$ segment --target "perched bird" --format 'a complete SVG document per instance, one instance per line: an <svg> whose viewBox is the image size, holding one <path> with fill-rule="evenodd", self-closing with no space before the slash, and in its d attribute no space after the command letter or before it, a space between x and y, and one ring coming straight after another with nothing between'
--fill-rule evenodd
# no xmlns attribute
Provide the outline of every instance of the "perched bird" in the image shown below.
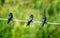
<svg viewBox="0 0 60 38"><path fill-rule="evenodd" d="M27 25L31 25L29 24L31 23L33 19L33 15L31 14L28 20L28 21Z"/></svg>
<svg viewBox="0 0 60 38"><path fill-rule="evenodd" d="M44 26L44 24L45 24L47 19L45 15L41 15L43 16L42 21L42 26Z"/></svg>
<svg viewBox="0 0 60 38"><path fill-rule="evenodd" d="M13 18L13 14L11 13L9 13L8 18L8 25L9 23L12 19Z"/></svg>

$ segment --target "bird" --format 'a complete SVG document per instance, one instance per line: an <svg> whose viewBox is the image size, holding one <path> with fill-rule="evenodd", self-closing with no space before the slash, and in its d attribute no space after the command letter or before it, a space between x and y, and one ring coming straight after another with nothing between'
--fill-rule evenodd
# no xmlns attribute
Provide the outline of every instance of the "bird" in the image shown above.
<svg viewBox="0 0 60 38"><path fill-rule="evenodd" d="M31 14L28 20L27 26L28 25L29 26L33 19L33 14Z"/></svg>
<svg viewBox="0 0 60 38"><path fill-rule="evenodd" d="M42 15L42 25L43 27L46 22L47 18L45 15L44 15Z"/></svg>
<svg viewBox="0 0 60 38"><path fill-rule="evenodd" d="M11 13L9 13L8 18L8 25L9 23L12 19L13 18L13 14Z"/></svg>

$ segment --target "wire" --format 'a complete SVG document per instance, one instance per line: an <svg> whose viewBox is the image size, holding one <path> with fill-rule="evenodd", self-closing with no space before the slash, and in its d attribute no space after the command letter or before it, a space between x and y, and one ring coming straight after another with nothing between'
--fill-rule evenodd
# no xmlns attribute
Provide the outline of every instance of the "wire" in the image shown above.
<svg viewBox="0 0 60 38"><path fill-rule="evenodd" d="M7 20L9 19L0 18L0 20Z"/></svg>
<svg viewBox="0 0 60 38"><path fill-rule="evenodd" d="M12 20L15 22L29 22L26 20ZM60 25L60 23L54 22L56 23L52 22L47 22L47 24L53 24ZM39 21L34 21L33 19L33 23L43 23ZM0 20L6 20L7 21L9 19L0 18Z"/></svg>
<svg viewBox="0 0 60 38"><path fill-rule="evenodd" d="M55 24L60 25L60 23L54 22L56 23L51 22L47 22L47 24Z"/></svg>
<svg viewBox="0 0 60 38"><path fill-rule="evenodd" d="M13 20L11 21L20 22L27 22L27 20ZM9 19L0 18L0 20L6 20L7 21Z"/></svg>

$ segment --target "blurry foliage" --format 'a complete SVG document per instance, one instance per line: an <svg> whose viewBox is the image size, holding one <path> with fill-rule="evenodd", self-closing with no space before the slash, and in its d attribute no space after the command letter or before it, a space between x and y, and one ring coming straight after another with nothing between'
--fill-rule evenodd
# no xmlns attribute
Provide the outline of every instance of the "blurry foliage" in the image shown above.
<svg viewBox="0 0 60 38"><path fill-rule="evenodd" d="M56 0L48 0L50 4L51 3L52 3Z"/></svg>
<svg viewBox="0 0 60 38"><path fill-rule="evenodd" d="M5 0L0 0L0 6L3 6L5 2Z"/></svg>
<svg viewBox="0 0 60 38"><path fill-rule="evenodd" d="M60 1L58 4L57 2L56 9L59 14L60 10Z"/></svg>
<svg viewBox="0 0 60 38"><path fill-rule="evenodd" d="M60 26L56 25L45 24L45 25L42 29L41 24L37 24L31 23L29 27L25 25L28 25L26 24L28 23L22 22L15 22L11 21L10 24L7 24L7 21L1 21L0 19L0 38L60 38L60 29L58 29L58 26L60 28ZM44 0L0 0L0 18L7 18L10 11L11 12L12 12L14 16L14 19L18 19L18 20L22 19L23 20L27 20L30 15L33 14L34 16L34 20L42 21L40 20L42 20L41 17L41 12L43 15L44 11L44 7L45 7L43 4ZM45 0L48 1L47 4L49 3L50 4L49 8L47 7L49 9L45 9L45 15L47 16L48 20L48 21L53 22L60 22L59 19L60 21L59 15L60 17L60 2L54 2L58 0ZM49 14L49 18L48 16ZM24 26L25 26L26 26L25 28ZM43 31L44 29L44 33Z"/></svg>
<svg viewBox="0 0 60 38"><path fill-rule="evenodd" d="M54 13L54 8L52 6L52 4L48 10L48 13L51 17Z"/></svg>

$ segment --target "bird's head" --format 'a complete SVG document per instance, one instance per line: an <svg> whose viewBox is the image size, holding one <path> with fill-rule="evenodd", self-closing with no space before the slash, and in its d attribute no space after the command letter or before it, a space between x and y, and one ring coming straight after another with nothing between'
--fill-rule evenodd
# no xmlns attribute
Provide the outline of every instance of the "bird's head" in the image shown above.
<svg viewBox="0 0 60 38"><path fill-rule="evenodd" d="M33 14L30 15L33 16Z"/></svg>
<svg viewBox="0 0 60 38"><path fill-rule="evenodd" d="M11 15L13 14L11 13L10 13Z"/></svg>

